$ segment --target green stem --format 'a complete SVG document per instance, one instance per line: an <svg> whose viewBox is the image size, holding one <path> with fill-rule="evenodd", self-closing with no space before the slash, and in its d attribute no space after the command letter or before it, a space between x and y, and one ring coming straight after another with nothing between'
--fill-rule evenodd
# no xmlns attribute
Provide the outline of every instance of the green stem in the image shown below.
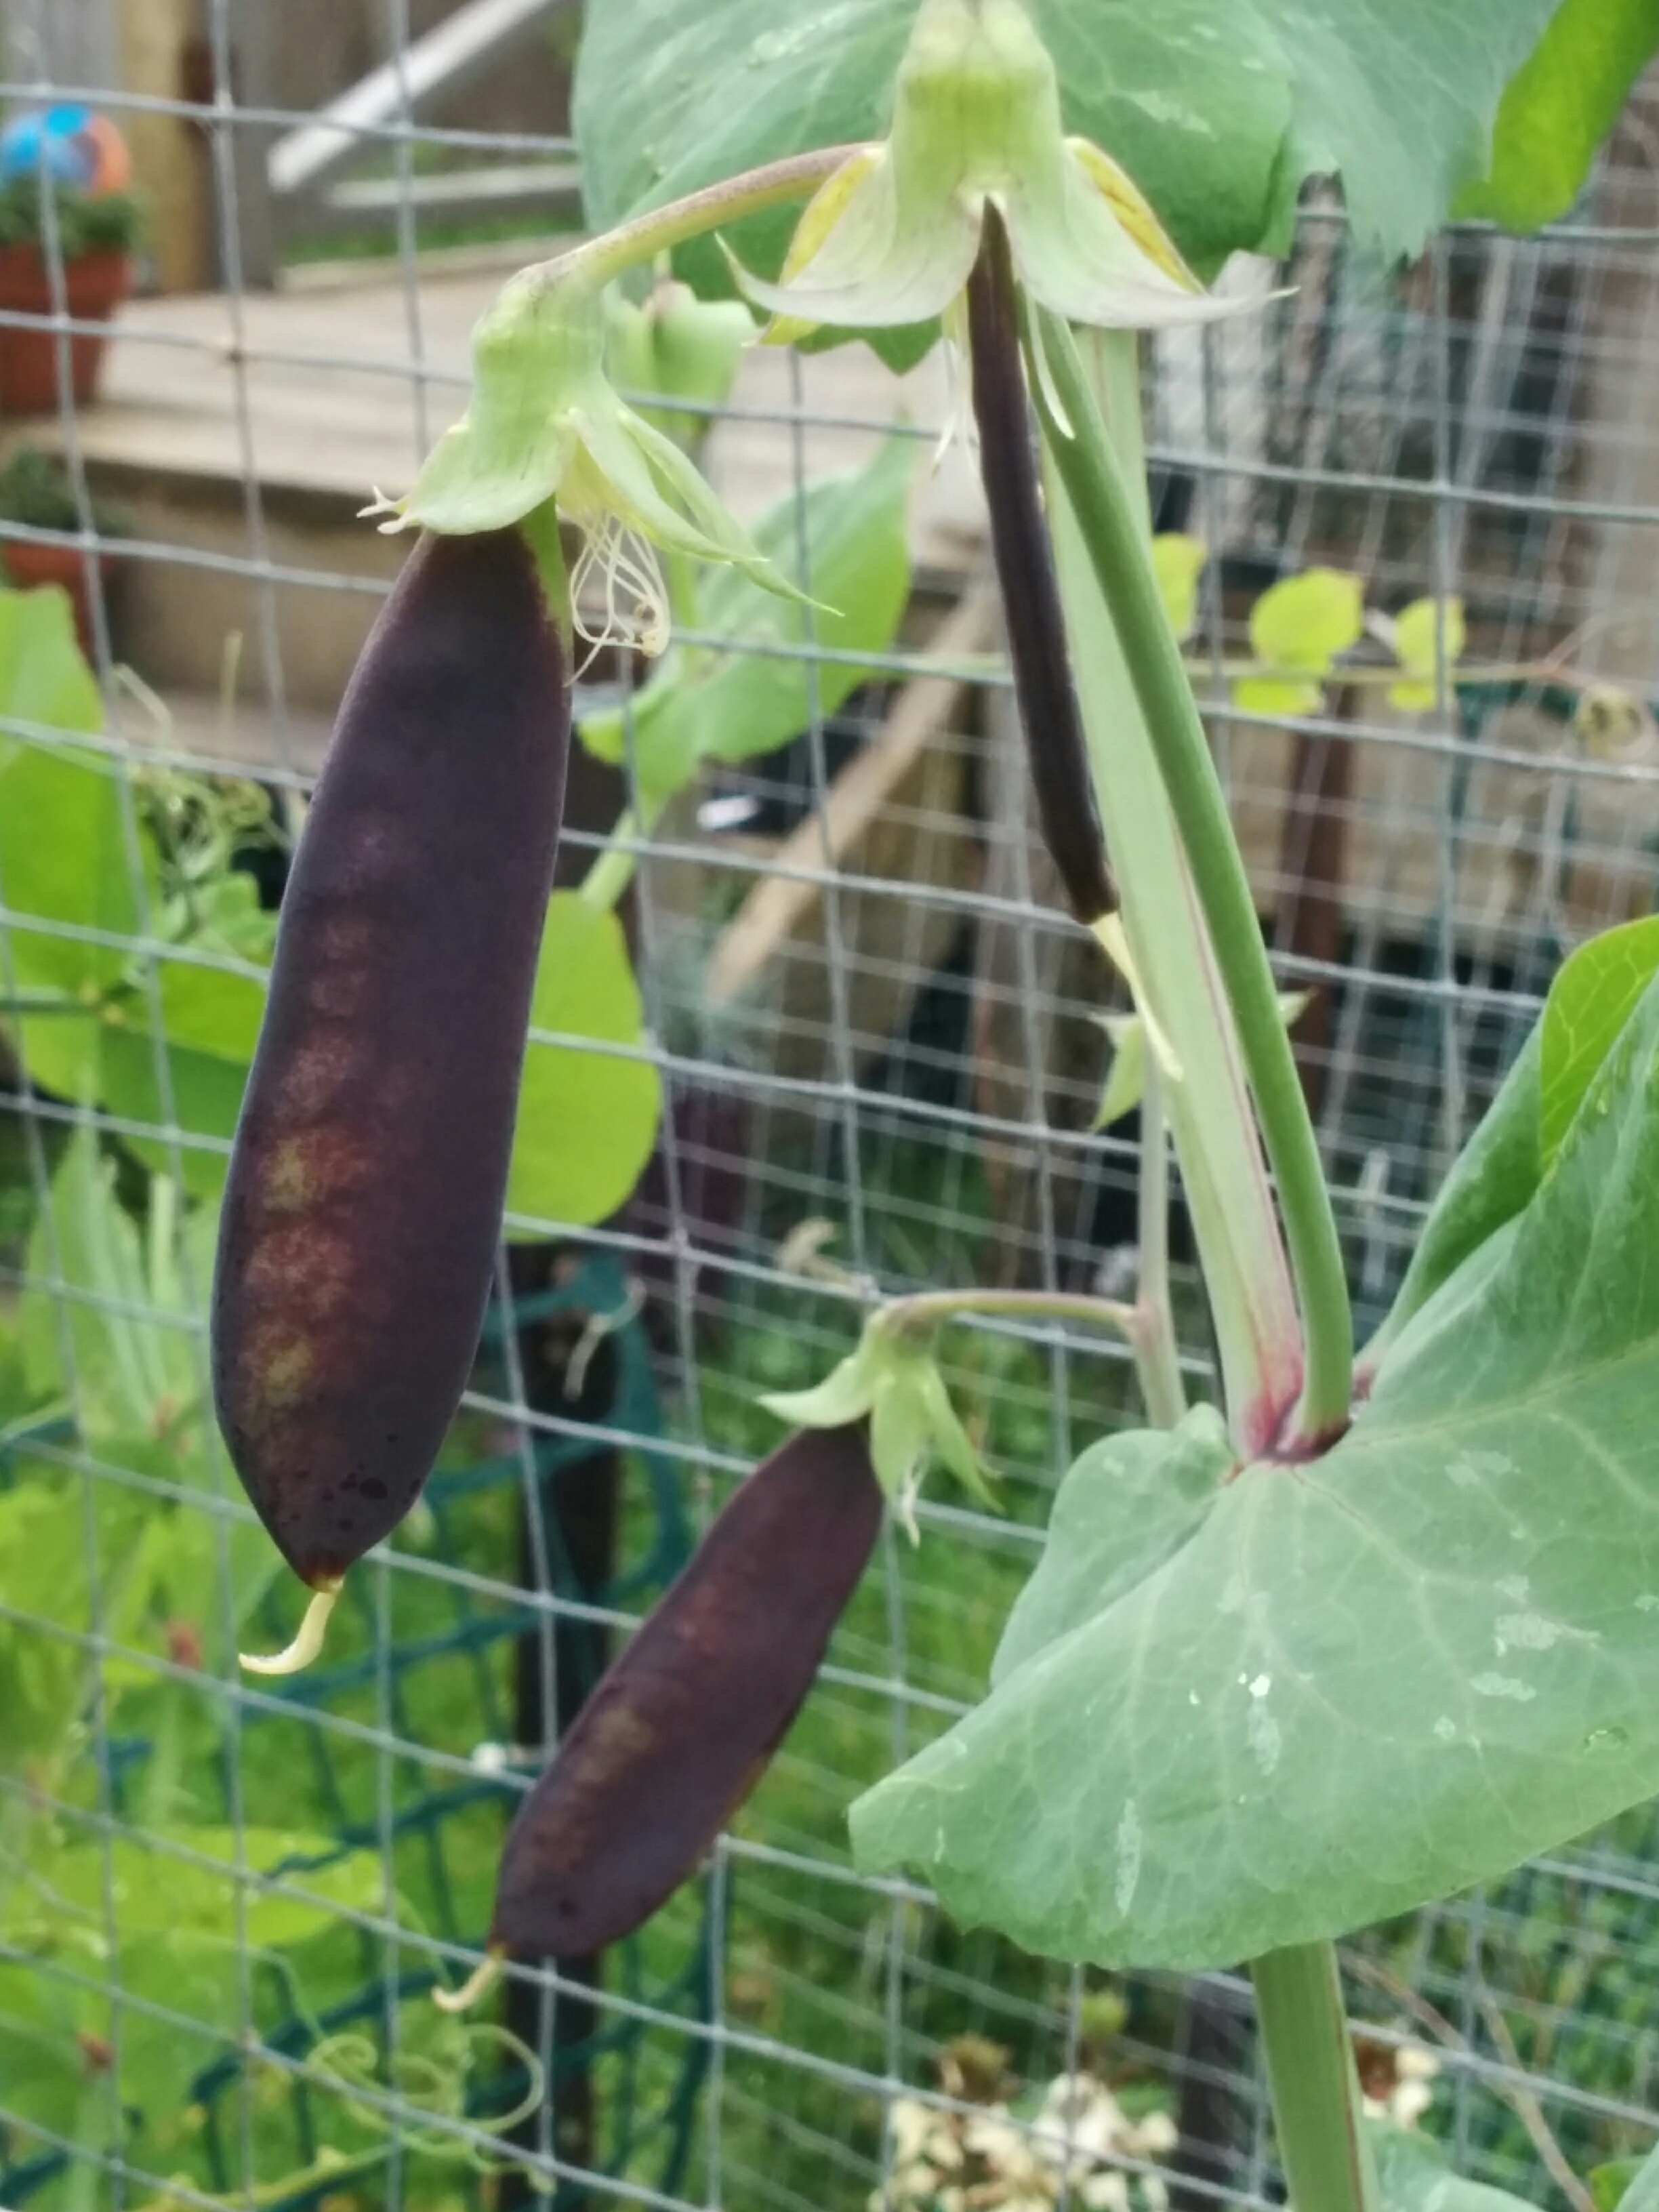
<svg viewBox="0 0 1659 2212"><path fill-rule="evenodd" d="M1168 1085L1164 1099L1209 1301L1228 1420L1242 1453L1253 1457L1272 1448L1302 1385L1304 1364L1301 1328L1281 1225L1254 1113L1239 1041L1176 823L1114 617L1065 483L1045 450L1043 481L1073 661L1098 804L1122 902L1121 933L1132 962L1137 1006L1165 1038L1181 1079ZM1115 332L1097 338L1091 370L1127 479L1143 482L1139 380L1134 335ZM1121 956L1097 926L1095 933L1115 963ZM1150 544L1150 516L1142 502L1138 520Z"/></svg>
<svg viewBox="0 0 1659 2212"><path fill-rule="evenodd" d="M884 1321L898 1329L930 1328L966 1315L998 1315L1033 1319L1072 1319L1116 1329L1133 1340L1137 1318L1135 1310L1127 1304L1085 1295L986 1289L916 1293L887 1301L881 1310Z"/></svg>
<svg viewBox="0 0 1659 2212"><path fill-rule="evenodd" d="M641 824L633 808L625 808L617 819L608 843L595 855L580 885L579 894L584 903L599 913L613 911L636 873L639 854L629 848L648 834L650 824Z"/></svg>
<svg viewBox="0 0 1659 2212"><path fill-rule="evenodd" d="M1069 328L1063 320L1039 309L1042 342L1063 423L1035 366L1031 380L1047 442L1083 531L1102 590L1110 603L1130 674L1179 827L1235 1020L1270 1163L1275 1174L1302 1316L1307 1362L1296 1431L1304 1443L1328 1438L1346 1425L1352 1386L1352 1322L1342 1256L1316 1141L1284 1024L1247 877L1194 698L1168 622L1128 486L1101 418Z"/></svg>
<svg viewBox="0 0 1659 2212"><path fill-rule="evenodd" d="M1174 1428L1185 1415L1187 1402L1170 1291L1168 1241L1168 1127L1164 1106L1163 1078L1154 1053L1147 1049L1139 1115L1139 1170L1138 1188L1139 1264L1135 1313L1137 1364L1148 1420L1158 1428Z"/></svg>
<svg viewBox="0 0 1659 2212"><path fill-rule="evenodd" d="M584 243L525 272L537 281L556 284L579 268L599 285L682 243L744 217L811 194L840 167L864 149L857 143L814 150L763 166L645 213L594 240Z"/></svg>
<svg viewBox="0 0 1659 2212"><path fill-rule="evenodd" d="M1371 2212L1376 2202L1376 2185L1334 1951L1329 1942L1312 1942L1267 1953L1250 1966L1280 2153L1292 2212Z"/></svg>

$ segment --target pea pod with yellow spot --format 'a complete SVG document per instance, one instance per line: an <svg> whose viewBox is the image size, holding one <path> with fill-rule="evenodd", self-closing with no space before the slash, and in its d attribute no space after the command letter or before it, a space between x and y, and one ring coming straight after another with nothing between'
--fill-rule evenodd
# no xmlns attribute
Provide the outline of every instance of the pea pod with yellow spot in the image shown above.
<svg viewBox="0 0 1659 2212"><path fill-rule="evenodd" d="M458 1406L476 1350L496 1250L533 981L552 878L570 728L568 659L528 539L514 530L419 541L374 628L345 696L283 898L266 1010L233 1149L222 1218L213 1297L212 1374L219 1419L240 1479L276 1544L302 1581L322 1591L397 1524L417 1496Z"/></svg>

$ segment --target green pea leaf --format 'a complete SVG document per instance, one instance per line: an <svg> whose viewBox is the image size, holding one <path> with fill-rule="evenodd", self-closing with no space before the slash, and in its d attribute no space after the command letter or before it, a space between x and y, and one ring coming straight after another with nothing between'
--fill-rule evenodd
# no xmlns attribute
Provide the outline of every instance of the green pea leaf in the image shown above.
<svg viewBox="0 0 1659 2212"><path fill-rule="evenodd" d="M1651 1419L1659 1379L1659 981L1652 982L1596 1073L1546 1176L1524 1206L1414 1318L1341 1443L1305 1466L1249 1464L1224 1481L1185 1541L1108 1602L1000 1678L982 1705L860 1802L852 1814L855 1856L868 1871L913 1865L936 1884L947 1910L1055 1959L1192 1970L1344 1933L1503 1874L1639 1803L1659 1788L1659 1431Z"/></svg>
<svg viewBox="0 0 1659 2212"><path fill-rule="evenodd" d="M1492 2186L1468 2180L1453 2171L1440 2144L1422 2132L1384 2122L1365 2123L1374 2157L1381 2212L1524 2212L1528 2202Z"/></svg>
<svg viewBox="0 0 1659 2212"><path fill-rule="evenodd" d="M1562 0L1530 58L1510 82L1500 103L1486 173L1457 194L1453 211L1461 217L1486 217L1513 229L1530 231L1568 214L1584 182L1597 149L1615 122L1626 96L1655 48L1656 20L1650 0Z"/></svg>
<svg viewBox="0 0 1659 2212"><path fill-rule="evenodd" d="M1031 12L1056 64L1066 127L1096 141L1125 166L1190 261L1212 270L1234 250L1283 251L1304 179L1337 172L1359 245L1389 261L1417 253L1460 195L1490 178L1486 213L1526 224L1563 211L1656 28L1638 0L1175 0L1152 9L1138 0L1032 0ZM915 0L842 0L832 20L806 12L781 18L775 0L636 0L589 12L578 63L574 118L592 228L802 149L877 137L884 131L893 78L915 15ZM732 229L732 246L758 274L775 276L799 210L788 207ZM719 250L708 242L684 255L686 270L709 295L731 289ZM1547 153L1550 180L1534 194L1523 188Z"/></svg>
<svg viewBox="0 0 1659 2212"><path fill-rule="evenodd" d="M1212 1508L1220 1487L1237 1465L1222 1419L1212 1407L1200 1405L1169 1431L1127 1431L1105 1437L1083 1452L1055 1493L1046 1546L1038 1566L1012 1608L993 1662L991 1680L997 1685L1050 1644L1105 1609L1163 1563L1192 1534Z"/></svg>
<svg viewBox="0 0 1659 2212"><path fill-rule="evenodd" d="M1452 1279L1476 1253L1523 1209L1536 1189L1543 1169L1539 1133L1541 1025L1534 1027L1488 1110L1454 1164L1432 1204L1393 1309L1367 1352L1367 1364L1374 1364L1413 1316Z"/></svg>
<svg viewBox="0 0 1659 2212"><path fill-rule="evenodd" d="M870 672L857 663L802 659L802 648L813 644L836 653L884 653L891 647L910 593L906 500L919 449L911 441L892 437L860 472L820 480L805 490L805 509L792 494L771 508L753 533L760 552L812 595L812 609L763 591L735 568L708 571L701 590L697 626L734 648L675 646L632 703L635 760L643 799L653 810L684 785L705 759L736 763L775 750L810 726L813 708L832 714ZM627 729L620 710L585 719L580 735L597 757L618 764L627 758ZM804 520L808 556L803 569L798 537Z"/></svg>
<svg viewBox="0 0 1659 2212"><path fill-rule="evenodd" d="M642 1006L620 924L613 913L595 911L574 891L559 891L550 902L538 968L507 1193L508 1210L538 1224L585 1225L605 1219L629 1198L653 1149L662 1106L658 1070L640 1054L645 1040ZM540 1233L520 1224L514 1234Z"/></svg>

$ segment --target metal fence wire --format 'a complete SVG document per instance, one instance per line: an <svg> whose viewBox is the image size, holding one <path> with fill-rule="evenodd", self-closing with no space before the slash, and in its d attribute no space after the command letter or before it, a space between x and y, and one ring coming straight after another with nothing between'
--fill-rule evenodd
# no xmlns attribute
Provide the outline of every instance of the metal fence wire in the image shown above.
<svg viewBox="0 0 1659 2212"><path fill-rule="evenodd" d="M514 1218L472 1392L422 1507L354 1577L324 1665L280 1686L238 1674L235 1645L291 1630L295 1606L203 1413L215 1040L183 1048L161 1003L183 975L255 978L254 933L179 944L140 831L246 802L235 866L267 916L335 698L401 551L354 518L374 483L397 490L463 400L467 330L507 268L546 249L523 172L569 171L562 116L416 118L423 58L404 0L374 12L377 94L335 123L367 184L311 231L272 219L272 152L319 118L283 89L275 0L209 0L185 95L104 73L58 0L8 0L8 107L90 99L131 135L172 133L194 160L214 287L129 304L94 404L74 400L67 270L44 189L51 309L0 313L56 337L57 411L0 431L63 456L76 521L0 520L4 548L70 547L87 586L95 727L14 681L5 742L98 779L111 895L98 921L62 921L0 882L0 2202L9 2207L643 2205L669 2211L1269 2203L1279 2193L1243 1980L1068 1972L943 1919L921 1888L856 1877L844 1841L849 1799L973 1700L1059 1478L1083 1443L1139 1415L1121 1354L1058 1324L956 1331L947 1377L1006 1495L1000 1520L933 1487L919 1548L887 1538L774 1769L696 1879L628 1947L510 1978L470 2023L429 2002L479 1962L504 1820L614 1646L777 1430L756 1394L814 1381L855 1334L857 1296L799 1271L800 1231L881 1285L1109 1285L1133 1240L1133 1121L1096 1132L1111 991L1028 829L974 473L959 449L932 460L949 395L937 360L896 383L862 352L746 356L703 459L744 517L805 495L897 434L915 447L909 605L897 637L831 714L823 649L769 646L805 667L802 726L783 750L704 776L641 842L628 913L645 1041L567 1040L598 1068L644 1054L664 1087L659 1146L635 1198L599 1226ZM1659 87L1640 88L1572 219L1534 240L1451 230L1401 279L1365 264L1329 195L1309 195L1284 297L1149 350L1146 390L1158 521L1208 546L1192 654L1282 985L1315 994L1296 1030L1365 1323L1382 1314L1430 1192L1520 1044L1561 955L1595 928L1650 908L1658 823ZM1590 2168L1648 2146L1659 2118L1659 1835L1644 1810L1504 1883L1353 1939L1343 1954L1369 2089L1449 2144L1468 2174L1584 2212ZM1377 617L1425 594L1465 603L1470 659L1496 672L1441 710L1392 708L1358 659L1303 717L1237 712L1224 683L1266 586L1316 563L1357 575ZM126 1079L77 1089L73 1051L21 1053L28 945L125 980ZM578 880L629 797L623 770L578 764L561 880ZM1194 1386L1212 1372L1202 1304L1188 1264L1176 1292ZM578 715L615 702L617 669L596 666Z"/></svg>

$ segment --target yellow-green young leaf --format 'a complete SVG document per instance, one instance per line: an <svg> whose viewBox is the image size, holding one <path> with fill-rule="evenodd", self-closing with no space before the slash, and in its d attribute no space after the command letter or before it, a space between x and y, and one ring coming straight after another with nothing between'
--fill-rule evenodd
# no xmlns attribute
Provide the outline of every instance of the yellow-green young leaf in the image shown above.
<svg viewBox="0 0 1659 2212"><path fill-rule="evenodd" d="M1633 82L1652 53L1659 33L1659 15L1651 0L1563 0L1532 55L1507 86L1499 106L1488 175L1461 193L1454 207L1457 216L1492 218L1510 229L1532 230L1567 213L1585 180L1596 149L1615 121Z"/></svg>
<svg viewBox="0 0 1659 2212"><path fill-rule="evenodd" d="M1113 1049L1100 1104L1092 1127L1097 1131L1103 1130L1139 1106L1144 1093L1146 1040L1144 1023L1137 1013L1098 1017ZM1292 1027L1312 999L1311 990L1278 993L1277 998L1286 1029Z"/></svg>
<svg viewBox="0 0 1659 2212"><path fill-rule="evenodd" d="M1453 595L1439 604L1433 598L1419 598L1403 609L1394 623L1394 643L1397 659L1410 679L1392 685L1387 694L1390 705L1413 711L1430 711L1437 704L1437 657L1443 645L1448 677L1462 656L1468 638L1462 599Z"/></svg>
<svg viewBox="0 0 1659 2212"><path fill-rule="evenodd" d="M536 982L507 1194L509 1212L541 1222L581 1225L604 1220L629 1198L653 1149L662 1100L658 1071L638 1054L644 1040L641 1004L620 925L613 914L591 908L576 892L561 891L550 902ZM539 1030L562 1040L556 1043L537 1037ZM513 1234L535 1233L515 1224Z"/></svg>
<svg viewBox="0 0 1659 2212"><path fill-rule="evenodd" d="M1316 567L1276 583L1261 596L1252 611L1249 625L1251 647L1256 659L1275 669L1307 671L1310 680L1305 683L1258 678L1245 678L1234 687L1237 704L1249 711L1271 714L1315 713L1322 698L1322 681L1336 657L1358 641L1364 628L1363 590L1359 580L1328 568Z"/></svg>
<svg viewBox="0 0 1659 2212"><path fill-rule="evenodd" d="M1167 617L1176 639L1184 641L1191 634L1196 622L1198 580L1208 558L1208 549L1201 540L1183 532L1165 532L1154 537L1152 549L1154 569Z"/></svg>

